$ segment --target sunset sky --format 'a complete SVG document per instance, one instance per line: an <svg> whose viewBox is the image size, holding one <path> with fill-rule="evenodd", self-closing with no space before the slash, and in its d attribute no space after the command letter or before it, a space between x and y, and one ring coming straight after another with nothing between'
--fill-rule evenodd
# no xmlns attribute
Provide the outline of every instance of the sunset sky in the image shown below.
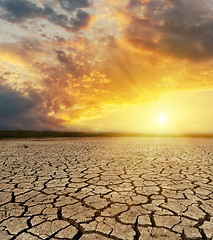
<svg viewBox="0 0 213 240"><path fill-rule="evenodd" d="M0 0L0 129L52 130L128 132L171 133L213 133L213 0L207 0L44 0Z"/></svg>

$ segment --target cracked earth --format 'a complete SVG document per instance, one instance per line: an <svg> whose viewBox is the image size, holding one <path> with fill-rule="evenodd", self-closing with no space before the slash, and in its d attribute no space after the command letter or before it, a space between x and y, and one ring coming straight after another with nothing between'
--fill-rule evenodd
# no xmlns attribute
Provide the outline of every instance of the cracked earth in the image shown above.
<svg viewBox="0 0 213 240"><path fill-rule="evenodd" d="M72 139L20 140L0 140L0 240L10 239L25 240L51 239L96 240L112 239L119 240L147 240L151 239L162 240L195 240L199 239L204 240L213 239L213 139L155 138L70 138Z"/></svg>

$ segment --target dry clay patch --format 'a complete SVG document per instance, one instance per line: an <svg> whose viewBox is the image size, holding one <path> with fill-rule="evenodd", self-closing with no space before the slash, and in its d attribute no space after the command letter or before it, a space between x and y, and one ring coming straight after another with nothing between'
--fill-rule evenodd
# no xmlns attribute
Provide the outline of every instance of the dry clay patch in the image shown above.
<svg viewBox="0 0 213 240"><path fill-rule="evenodd" d="M163 138L159 139L147 138L74 138L63 140L26 140L12 141L0 140L0 239L4 240L11 239L25 240L50 239L83 239L147 240L151 239L162 240L181 239L186 240L213 239L213 184L212 180L213 172L213 139L201 139Z"/></svg>

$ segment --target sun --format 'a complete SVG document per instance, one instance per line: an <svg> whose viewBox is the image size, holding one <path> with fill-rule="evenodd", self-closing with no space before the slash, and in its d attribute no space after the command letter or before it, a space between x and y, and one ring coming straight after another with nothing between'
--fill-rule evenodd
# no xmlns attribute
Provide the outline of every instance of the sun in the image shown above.
<svg viewBox="0 0 213 240"><path fill-rule="evenodd" d="M168 123L168 116L165 114L162 113L157 116L157 121L160 125L164 125Z"/></svg>

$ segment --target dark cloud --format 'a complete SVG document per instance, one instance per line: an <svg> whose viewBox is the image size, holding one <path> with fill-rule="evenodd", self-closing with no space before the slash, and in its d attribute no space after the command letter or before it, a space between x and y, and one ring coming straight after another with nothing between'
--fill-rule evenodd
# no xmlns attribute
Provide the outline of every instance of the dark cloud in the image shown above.
<svg viewBox="0 0 213 240"><path fill-rule="evenodd" d="M165 11L164 16L165 23L160 29L162 37L159 43L161 49L166 52L172 53L177 56L181 58L200 59L213 58L213 31L212 33L213 25L213 5L208 1L194 1L188 0L186 1L180 0L174 2L172 7Z"/></svg>
<svg viewBox="0 0 213 240"><path fill-rule="evenodd" d="M90 15L84 11L80 10L82 9L77 9L84 5L83 2L85 1L79 1L83 3L76 4L75 2L77 1L74 1L76 7L72 10L76 10L76 16L74 17L69 17L66 15L57 13L54 9L47 5L44 5L44 8L39 7L33 3L29 1L23 0L15 0L17 1L9 0L0 0L0 5L4 10L1 15L1 18L13 23L19 23L25 21L26 19L33 18L43 18L48 20L52 23L61 27L67 30L68 31L77 31L82 28L86 27L89 23L90 17Z"/></svg>
<svg viewBox="0 0 213 240"><path fill-rule="evenodd" d="M129 5L130 8L133 7L139 6L141 4L140 0L130 0Z"/></svg>
<svg viewBox="0 0 213 240"><path fill-rule="evenodd" d="M208 59L213 57L213 34L212 30L213 26L213 3L207 0L202 1L196 0L168 0L164 1L154 0L147 2L131 0L128 7L132 20L131 24L129 27L126 35L130 42L139 46L151 49L153 48L165 53L181 58L196 60ZM135 12L131 9L140 4L143 8L143 17L136 16Z"/></svg>
<svg viewBox="0 0 213 240"><path fill-rule="evenodd" d="M35 103L32 98L22 96L21 94L13 90L3 86L1 86L0 93L0 109L1 117L5 117L7 118L11 117L15 115L20 115L24 113L25 111L27 112L34 107L35 107Z"/></svg>
<svg viewBox="0 0 213 240"><path fill-rule="evenodd" d="M90 6L90 2L87 0L60 0L60 3L63 9L70 11L74 11L79 8L86 8Z"/></svg>
<svg viewBox="0 0 213 240"><path fill-rule="evenodd" d="M5 10L1 16L4 19L10 22L21 22L25 20L26 18L39 17L43 14L43 9L30 2L22 0L15 0L17 1L9 0L1 0L0 2L0 6Z"/></svg>
<svg viewBox="0 0 213 240"><path fill-rule="evenodd" d="M77 30L76 31L87 26L89 24L90 16L87 12L81 11L83 10L78 9L76 13L76 17L72 19L71 20L71 24L72 26L70 30L75 30L73 31ZM69 26L68 29L69 31Z"/></svg>
<svg viewBox="0 0 213 240"><path fill-rule="evenodd" d="M74 58L70 55L72 54L67 54L65 51L61 50L56 50L57 59L58 59L61 64L61 68L60 73L62 76L66 74L64 73L69 73L74 77L78 77L88 73L86 68L83 63L82 65L76 62Z"/></svg>
<svg viewBox="0 0 213 240"><path fill-rule="evenodd" d="M56 53L59 61L63 63L68 64L68 65L73 63L72 58L69 56L67 56L66 52L62 50L56 50Z"/></svg>
<svg viewBox="0 0 213 240"><path fill-rule="evenodd" d="M42 104L42 100L40 96L35 91L30 91L25 96L25 94L12 89L6 86L1 85L0 88L0 129L3 130L8 129L6 130L17 129L48 129L60 127L60 123L57 120L46 115L44 110L41 108Z"/></svg>

